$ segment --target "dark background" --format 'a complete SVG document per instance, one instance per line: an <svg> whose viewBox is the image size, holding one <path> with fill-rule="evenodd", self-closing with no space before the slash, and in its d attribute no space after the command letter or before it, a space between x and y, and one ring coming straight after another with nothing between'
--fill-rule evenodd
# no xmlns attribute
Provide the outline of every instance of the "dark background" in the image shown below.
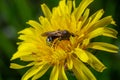
<svg viewBox="0 0 120 80"><path fill-rule="evenodd" d="M42 15L40 4L44 3L47 4L50 9L53 7L58 5L59 0L0 0L0 80L20 80L21 77L26 70L27 69L15 70L9 68L10 63L10 59L13 54L17 51L17 47L16 42L19 40L17 39L18 35L17 32L27 27L29 27L30 26L25 23L29 20L34 20L38 21L38 17L41 15ZM118 54L117 54L100 51L96 51L96 54L95 54L107 67L107 69L102 72L104 73L96 72L95 70L91 69L94 74L97 78L99 80L120 80L120 49ZM112 15L117 24L118 25L113 27L118 31L118 39L104 38L106 37L101 38L100 37L101 41L109 42L118 45L120 48L120 0L94 0L94 2L88 7L91 8L91 13L93 13L98 10L103 8L105 11L104 17L105 16ZM48 80L49 74L50 73L49 71L40 79L43 80ZM71 73L69 72L67 72L67 76L69 77L69 80L76 80L71 77ZM81 0L76 0L76 4L78 5Z"/></svg>

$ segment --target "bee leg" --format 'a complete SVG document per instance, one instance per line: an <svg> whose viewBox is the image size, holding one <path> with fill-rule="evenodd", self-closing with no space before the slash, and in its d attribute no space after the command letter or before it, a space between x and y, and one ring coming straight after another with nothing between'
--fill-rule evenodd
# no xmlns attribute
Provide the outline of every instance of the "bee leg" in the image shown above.
<svg viewBox="0 0 120 80"><path fill-rule="evenodd" d="M52 43L52 47L58 46L57 45L59 41L59 38L56 38Z"/></svg>
<svg viewBox="0 0 120 80"><path fill-rule="evenodd" d="M62 39L62 37L59 37L58 40L61 41Z"/></svg>

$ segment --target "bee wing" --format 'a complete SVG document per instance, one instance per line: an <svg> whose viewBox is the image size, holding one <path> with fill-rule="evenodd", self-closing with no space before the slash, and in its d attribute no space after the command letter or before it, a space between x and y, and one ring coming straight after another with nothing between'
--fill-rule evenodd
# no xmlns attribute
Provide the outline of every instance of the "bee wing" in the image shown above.
<svg viewBox="0 0 120 80"><path fill-rule="evenodd" d="M41 36L47 36L51 33L49 32L44 32L46 33L42 33Z"/></svg>
<svg viewBox="0 0 120 80"><path fill-rule="evenodd" d="M45 36L58 36L55 34L57 33L52 31L50 32L46 32L40 35Z"/></svg>
<svg viewBox="0 0 120 80"><path fill-rule="evenodd" d="M40 35L45 36L61 36L62 35L61 31L49 31L51 32L46 32Z"/></svg>

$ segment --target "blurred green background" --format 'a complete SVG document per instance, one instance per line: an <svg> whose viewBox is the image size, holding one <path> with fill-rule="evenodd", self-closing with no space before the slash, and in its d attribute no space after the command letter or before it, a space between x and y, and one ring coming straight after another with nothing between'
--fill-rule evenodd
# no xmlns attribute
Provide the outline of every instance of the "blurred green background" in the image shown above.
<svg viewBox="0 0 120 80"><path fill-rule="evenodd" d="M38 21L38 17L43 14L41 11L40 4L44 3L47 4L50 9L53 7L58 5L59 0L0 0L0 80L20 80L21 77L26 70L27 69L15 70L9 68L10 63L10 59L13 54L17 51L17 47L16 42L19 40L17 39L18 35L17 32L29 26L25 23L29 20L34 20ZM103 73L96 72L95 70L91 69L94 74L97 78L99 80L120 80L120 49L118 54L114 54L101 51L97 51L96 50L97 54L95 54L107 67L107 69L103 71ZM120 0L94 0L94 2L89 6L91 9L91 13L93 13L99 9L103 9L102 8L106 11L105 12L104 16L112 15L117 24L118 25L114 27L118 32L118 39L105 38L105 37L100 38L99 40L105 41L118 45L120 48L120 4ZM49 74L50 73L49 71L39 80L48 80ZM67 76L69 77L69 80L77 80L73 78L75 77L71 77L71 73L69 72L67 72ZM76 4L78 5L79 4L81 0L76 0Z"/></svg>

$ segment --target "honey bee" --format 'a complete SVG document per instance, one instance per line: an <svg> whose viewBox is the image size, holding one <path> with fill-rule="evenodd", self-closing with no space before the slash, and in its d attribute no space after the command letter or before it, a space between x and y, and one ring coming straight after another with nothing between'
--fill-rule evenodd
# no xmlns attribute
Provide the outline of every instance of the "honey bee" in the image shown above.
<svg viewBox="0 0 120 80"><path fill-rule="evenodd" d="M64 30L58 30L56 31L52 31L43 33L42 36L47 36L46 40L47 42L51 42L51 43L57 38L59 39L57 40L61 40L59 41L64 40L69 40L70 35L71 36L74 36L74 34L69 32L70 31Z"/></svg>

